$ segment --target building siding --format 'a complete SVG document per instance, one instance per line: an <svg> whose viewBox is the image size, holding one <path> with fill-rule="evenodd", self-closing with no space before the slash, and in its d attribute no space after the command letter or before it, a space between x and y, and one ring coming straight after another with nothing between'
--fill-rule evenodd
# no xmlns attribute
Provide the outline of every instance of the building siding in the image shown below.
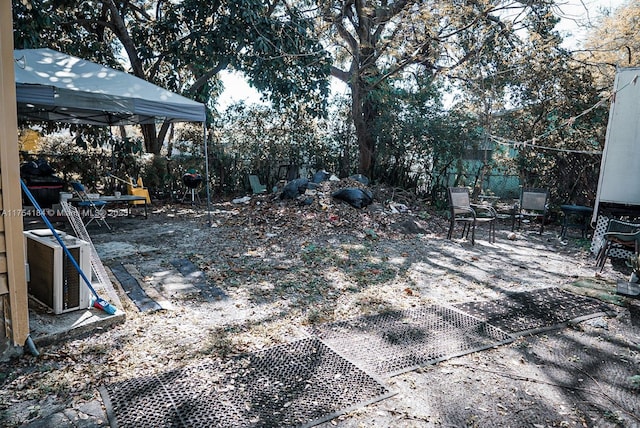
<svg viewBox="0 0 640 428"><path fill-rule="evenodd" d="M14 68L11 0L0 0L0 205L0 213L19 213L22 208L17 133L17 121ZM0 215L0 288L0 313L3 318L1 323L0 350L13 346L24 346L29 334L28 303L25 264L23 229L23 216Z"/></svg>

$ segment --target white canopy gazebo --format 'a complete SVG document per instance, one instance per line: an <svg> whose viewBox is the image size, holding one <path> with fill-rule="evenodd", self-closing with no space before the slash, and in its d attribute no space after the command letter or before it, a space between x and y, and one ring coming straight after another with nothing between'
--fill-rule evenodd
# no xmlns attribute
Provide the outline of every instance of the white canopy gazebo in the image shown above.
<svg viewBox="0 0 640 428"><path fill-rule="evenodd" d="M152 124L166 121L173 122L199 122L203 124L207 208L210 213L209 174L206 127L206 109L204 104L194 101L124 72L46 48L14 50L17 111L21 119L37 121L53 121L67 123L112 126L132 124Z"/></svg>

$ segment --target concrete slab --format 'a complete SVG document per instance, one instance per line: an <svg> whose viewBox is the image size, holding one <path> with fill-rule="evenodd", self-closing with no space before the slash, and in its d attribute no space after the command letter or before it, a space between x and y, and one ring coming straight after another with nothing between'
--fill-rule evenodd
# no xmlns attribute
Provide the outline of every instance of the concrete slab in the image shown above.
<svg viewBox="0 0 640 428"><path fill-rule="evenodd" d="M103 330L113 325L123 323L126 317L123 311L117 310L115 314L111 315L101 310L94 308L89 308L56 315L36 303L34 304L30 303L29 314L30 334L36 346L46 346L55 343L94 334L98 334Z"/></svg>

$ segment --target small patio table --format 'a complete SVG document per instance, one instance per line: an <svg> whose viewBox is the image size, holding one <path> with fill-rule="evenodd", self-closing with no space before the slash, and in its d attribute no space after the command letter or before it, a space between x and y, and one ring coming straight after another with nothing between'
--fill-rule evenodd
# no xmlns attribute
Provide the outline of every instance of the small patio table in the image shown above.
<svg viewBox="0 0 640 428"><path fill-rule="evenodd" d="M561 238L565 238L569 228L575 228L581 230L581 237L585 239L589 224L589 219L593 212L593 208L579 205L561 205L561 209L564 215L563 217L561 233Z"/></svg>
<svg viewBox="0 0 640 428"><path fill-rule="evenodd" d="M118 196L112 195L101 195L97 200L103 201L107 203L106 208L108 211L109 205L122 204L126 204L127 208L127 215L130 216L131 214L131 207L133 203L139 201L143 202L144 210L144 215L145 219L148 218L147 204L146 197L142 196L130 195L122 195ZM80 198L75 197L68 200L71 203L75 203L82 202Z"/></svg>

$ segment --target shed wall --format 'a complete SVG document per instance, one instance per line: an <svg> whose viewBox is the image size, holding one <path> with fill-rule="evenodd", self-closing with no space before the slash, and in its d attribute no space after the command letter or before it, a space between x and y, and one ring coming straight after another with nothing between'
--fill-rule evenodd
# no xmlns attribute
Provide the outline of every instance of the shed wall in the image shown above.
<svg viewBox="0 0 640 428"><path fill-rule="evenodd" d="M0 215L0 268L0 326L0 358L12 347L24 345L29 334L28 315L28 305L22 216L15 213L20 213L22 208L17 133L17 116L15 90L11 0L0 0Z"/></svg>

